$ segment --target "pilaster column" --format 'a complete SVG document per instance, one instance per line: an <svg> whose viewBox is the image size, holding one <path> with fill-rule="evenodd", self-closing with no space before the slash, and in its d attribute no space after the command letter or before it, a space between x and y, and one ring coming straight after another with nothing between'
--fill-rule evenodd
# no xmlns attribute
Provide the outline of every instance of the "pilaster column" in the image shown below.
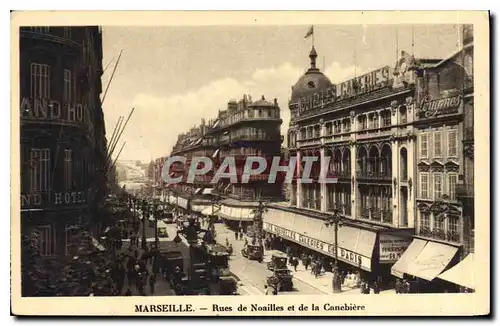
<svg viewBox="0 0 500 326"><path fill-rule="evenodd" d="M327 185L320 177L320 189L321 207L321 211L326 213L327 209L327 200L328 196L327 191ZM328 169L328 165L326 165L325 158L325 151L324 147L320 147L320 155L321 167L324 168Z"/></svg>
<svg viewBox="0 0 500 326"><path fill-rule="evenodd" d="M415 207L416 195L415 197L416 183L417 177L415 163L414 159L415 157L415 141L412 137L408 139L407 154L407 163L408 179L409 177L408 184L408 227L411 228L417 227L414 224L416 211Z"/></svg>
<svg viewBox="0 0 500 326"><path fill-rule="evenodd" d="M297 160L296 164L297 174L297 183L296 202L296 207L301 209L302 205L302 192L303 186L300 182L300 180L301 174L300 176L301 171L300 171L302 155L299 149L296 156Z"/></svg>
<svg viewBox="0 0 500 326"><path fill-rule="evenodd" d="M346 204L351 204L351 217L354 219L358 218L357 217L357 211L356 207L358 199L358 193L356 177L356 158L357 146L354 141L352 141L350 147L350 160L351 168L350 166L351 176L351 202ZM351 139L355 139L355 135L353 132L351 135Z"/></svg>
<svg viewBox="0 0 500 326"><path fill-rule="evenodd" d="M399 175L398 177L400 166L399 168L398 141L396 140L391 141L392 161L392 180L391 178L392 193L393 225L399 228L400 224L400 205L399 200L400 196L400 192L399 188L400 184Z"/></svg>

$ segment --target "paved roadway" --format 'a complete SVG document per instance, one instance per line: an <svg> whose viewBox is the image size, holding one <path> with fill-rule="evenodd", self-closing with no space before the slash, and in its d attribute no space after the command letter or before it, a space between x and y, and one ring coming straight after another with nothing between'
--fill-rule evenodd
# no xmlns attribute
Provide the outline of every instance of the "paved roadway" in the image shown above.
<svg viewBox="0 0 500 326"><path fill-rule="evenodd" d="M146 296L172 296L177 294L171 289L170 285L163 277L159 272L156 276L156 281L155 286L154 293L151 293L150 290L149 285L145 285L145 292ZM154 238L154 227L149 227L148 223L146 223L145 233L147 238ZM133 296L138 296L139 294L138 289L134 286L130 287ZM124 294L128 287L128 281L126 276L125 283L123 288L122 295ZM122 250L127 250L129 243L124 241L122 248ZM138 236L142 238L142 224L141 222ZM148 263L147 267L150 272L152 272L152 264ZM139 239L139 247L141 243Z"/></svg>
<svg viewBox="0 0 500 326"><path fill-rule="evenodd" d="M260 263L256 261L245 258L240 254L244 246L244 240L235 240L234 232L226 228L223 224L217 223L215 227L217 234L216 241L224 245L226 237L232 245L234 250L230 260L230 270L239 277L244 285L251 286L254 293L256 289L260 294L264 294L264 285L266 285L267 277L271 275L271 273L267 268L267 263L270 259L270 257L266 255L264 261ZM295 278L293 279L294 291L285 291L278 293L281 295L289 295L306 294L312 295L325 294L306 283L305 283Z"/></svg>

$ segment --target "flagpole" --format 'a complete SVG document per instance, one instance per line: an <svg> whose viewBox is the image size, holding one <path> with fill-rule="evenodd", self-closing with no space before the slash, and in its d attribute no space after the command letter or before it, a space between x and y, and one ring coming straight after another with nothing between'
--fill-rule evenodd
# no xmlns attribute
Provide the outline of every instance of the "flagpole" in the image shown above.
<svg viewBox="0 0 500 326"><path fill-rule="evenodd" d="M314 25L312 25L312 47L314 47Z"/></svg>

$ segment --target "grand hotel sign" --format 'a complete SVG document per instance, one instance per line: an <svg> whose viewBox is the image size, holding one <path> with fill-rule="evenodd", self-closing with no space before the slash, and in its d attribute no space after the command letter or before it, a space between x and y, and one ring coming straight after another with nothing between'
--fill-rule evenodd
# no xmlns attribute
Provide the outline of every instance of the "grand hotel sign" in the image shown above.
<svg viewBox="0 0 500 326"><path fill-rule="evenodd" d="M299 112L302 113L312 110L325 107L337 101L343 100L368 93L388 86L389 82L390 68L386 66L371 72L330 87L330 88L318 91L307 97L301 98L298 101Z"/></svg>
<svg viewBox="0 0 500 326"><path fill-rule="evenodd" d="M66 125L84 126L89 131L93 131L93 126L89 118L89 108L86 104L72 103L63 104L57 100L49 99L41 99L25 97L21 99L20 112L20 117L22 121L41 121L49 123L54 123Z"/></svg>
<svg viewBox="0 0 500 326"><path fill-rule="evenodd" d="M67 192L57 192L37 193L33 193L21 194L21 209L50 208L54 208L66 206L77 206L82 205L88 203L89 199L90 191L69 191Z"/></svg>

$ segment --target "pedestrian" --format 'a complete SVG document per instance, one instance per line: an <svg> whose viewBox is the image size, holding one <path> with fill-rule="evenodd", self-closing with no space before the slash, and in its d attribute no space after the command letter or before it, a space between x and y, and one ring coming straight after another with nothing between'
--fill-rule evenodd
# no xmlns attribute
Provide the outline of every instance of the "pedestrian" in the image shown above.
<svg viewBox="0 0 500 326"><path fill-rule="evenodd" d="M235 231L235 240L238 240L238 233L239 232Z"/></svg>
<svg viewBox="0 0 500 326"><path fill-rule="evenodd" d="M154 274L150 276L149 279L150 294L153 295L154 295L155 283L155 279Z"/></svg>
<svg viewBox="0 0 500 326"><path fill-rule="evenodd" d="M276 287L275 287L272 292L273 295L278 295L278 291Z"/></svg>
<svg viewBox="0 0 500 326"><path fill-rule="evenodd" d="M401 283L399 279L396 279L395 284L395 290L396 294L400 294L401 292Z"/></svg>
<svg viewBox="0 0 500 326"><path fill-rule="evenodd" d="M373 285L373 288L374 294L380 294L380 289L379 285L377 281L375 281Z"/></svg>
<svg viewBox="0 0 500 326"><path fill-rule="evenodd" d="M292 259L292 266L294 267L294 271L297 272L297 267L299 263L298 260L298 258L294 257Z"/></svg>
<svg viewBox="0 0 500 326"><path fill-rule="evenodd" d="M239 238L242 239L243 239L244 233L243 234L243 229L240 230Z"/></svg>
<svg viewBox="0 0 500 326"><path fill-rule="evenodd" d="M266 285L264 285L265 295L269 295L269 287Z"/></svg>
<svg viewBox="0 0 500 326"><path fill-rule="evenodd" d="M310 264L311 264L310 257L308 256L304 259L303 264L304 266L306 271L307 271Z"/></svg>

